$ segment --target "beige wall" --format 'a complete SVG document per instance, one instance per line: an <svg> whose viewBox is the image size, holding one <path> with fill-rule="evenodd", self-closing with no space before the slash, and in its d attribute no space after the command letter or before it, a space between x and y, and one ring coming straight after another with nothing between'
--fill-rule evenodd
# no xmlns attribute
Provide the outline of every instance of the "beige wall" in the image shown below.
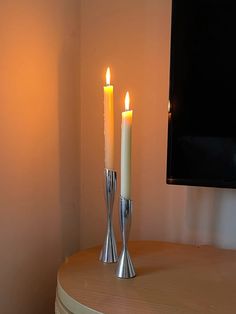
<svg viewBox="0 0 236 314"><path fill-rule="evenodd" d="M115 86L116 140L116 165L119 179L120 137L120 126L125 90L129 89L134 113L133 136L133 191L134 209L131 239L157 239L177 242L212 243L225 247L236 247L236 200L235 191L165 185L168 87L169 74L170 24L171 0L121 0L117 1L99 0L13 0L0 2L0 185L0 307L3 314L22 313L53 313L53 307L57 269L62 260L77 249L87 247L103 243L105 227L105 212L103 194L104 143L103 132L103 85L106 66L110 65L112 72L112 80ZM115 229L118 236L117 203L117 197L115 208Z"/></svg>
<svg viewBox="0 0 236 314"><path fill-rule="evenodd" d="M102 243L104 237L105 223L105 214L103 192L104 145L103 130L103 86L106 66L110 65L115 91L116 135L116 168L118 172L118 179L120 174L120 123L125 91L129 88L132 107L134 111L133 136L133 199L134 203L133 212L133 222L131 232L131 239L156 239L176 242L205 243L212 243L225 247L236 247L236 195L234 190L177 186L166 186L165 181L166 171L167 113L169 70L171 0L121 0L117 1L101 0L81 0L81 9L81 113L81 186L80 237L81 247L87 247ZM118 232L117 209L116 200L115 215L115 228Z"/></svg>
<svg viewBox="0 0 236 314"><path fill-rule="evenodd" d="M78 160L76 156L78 147L77 138L78 78L78 57L79 14L78 1L74 0L16 1L0 1L0 152L0 312L6 314L20 313L31 314L53 313L57 269L62 260L78 248L78 227L77 170Z"/></svg>
<svg viewBox="0 0 236 314"><path fill-rule="evenodd" d="M83 0L81 7L82 12L81 33L81 154L82 167L81 172L81 234L80 239L82 248L101 243L104 236L104 226L105 214L103 194L104 143L103 132L103 91L102 86L104 82L106 65L111 67L115 93L116 141L116 157L115 164L119 176L120 158L120 135L121 113L124 107L124 97L126 89L130 90L131 104L134 111L133 122L133 190L134 210L132 230L132 238L164 238L169 231L162 227L164 221L168 220L168 190L165 184L165 155L166 147L168 86L169 66L170 10L171 10L170 1L159 0L99 1L100 0L90 1ZM117 201L116 204L116 230L118 230L117 217ZM184 197L184 193L180 192L180 199Z"/></svg>

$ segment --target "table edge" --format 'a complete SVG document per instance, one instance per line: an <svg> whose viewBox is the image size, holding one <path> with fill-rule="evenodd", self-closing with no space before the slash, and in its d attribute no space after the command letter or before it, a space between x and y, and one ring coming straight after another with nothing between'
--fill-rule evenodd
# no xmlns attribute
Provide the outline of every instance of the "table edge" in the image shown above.
<svg viewBox="0 0 236 314"><path fill-rule="evenodd" d="M104 314L101 312L99 312L87 306L80 303L71 297L62 287L59 281L59 279L57 279L57 295L62 304L71 312L75 314L77 313L86 314L93 314L91 313L98 314Z"/></svg>

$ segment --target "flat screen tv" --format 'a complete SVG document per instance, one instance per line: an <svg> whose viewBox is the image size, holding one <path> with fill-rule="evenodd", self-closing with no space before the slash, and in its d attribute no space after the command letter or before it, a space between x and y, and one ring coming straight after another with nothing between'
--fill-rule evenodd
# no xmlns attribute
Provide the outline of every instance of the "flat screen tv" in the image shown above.
<svg viewBox="0 0 236 314"><path fill-rule="evenodd" d="M172 18L171 43L169 104L167 174L167 184L182 184L186 185L236 188L236 0L172 0Z"/></svg>

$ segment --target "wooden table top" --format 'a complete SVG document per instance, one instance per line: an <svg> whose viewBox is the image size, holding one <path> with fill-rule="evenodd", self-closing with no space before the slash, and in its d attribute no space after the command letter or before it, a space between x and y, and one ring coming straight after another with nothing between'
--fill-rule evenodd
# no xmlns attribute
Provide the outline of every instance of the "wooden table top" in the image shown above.
<svg viewBox="0 0 236 314"><path fill-rule="evenodd" d="M175 244L152 241L129 242L129 250L138 276L132 279L118 279L115 275L116 264L104 264L99 261L100 248L94 248L79 252L68 259L61 267L58 273L58 295L63 304L73 313L90 313L123 314L147 314L151 313L170 314L203 314L208 313L231 314L236 313L236 251L218 249L208 246L198 246Z"/></svg>

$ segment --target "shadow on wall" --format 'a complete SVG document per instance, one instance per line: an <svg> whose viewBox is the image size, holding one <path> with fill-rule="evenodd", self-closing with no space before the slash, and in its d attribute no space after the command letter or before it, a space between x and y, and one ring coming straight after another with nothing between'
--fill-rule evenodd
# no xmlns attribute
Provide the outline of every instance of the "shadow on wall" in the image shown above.
<svg viewBox="0 0 236 314"><path fill-rule="evenodd" d="M205 244L212 244L220 247L229 248L236 248L236 230L235 226L236 220L236 191L229 189L223 189L196 187L187 187L186 212L186 231L187 241L196 245Z"/></svg>
<svg viewBox="0 0 236 314"><path fill-rule="evenodd" d="M62 259L78 250L79 246L79 181L78 177L79 163L79 79L79 43L79 25L78 12L70 12L70 16L66 18L71 20L66 20L65 24L70 23L74 23L73 30L63 41L59 57L59 62L58 66L59 70L58 103L59 133L59 168L61 221L62 251Z"/></svg>

